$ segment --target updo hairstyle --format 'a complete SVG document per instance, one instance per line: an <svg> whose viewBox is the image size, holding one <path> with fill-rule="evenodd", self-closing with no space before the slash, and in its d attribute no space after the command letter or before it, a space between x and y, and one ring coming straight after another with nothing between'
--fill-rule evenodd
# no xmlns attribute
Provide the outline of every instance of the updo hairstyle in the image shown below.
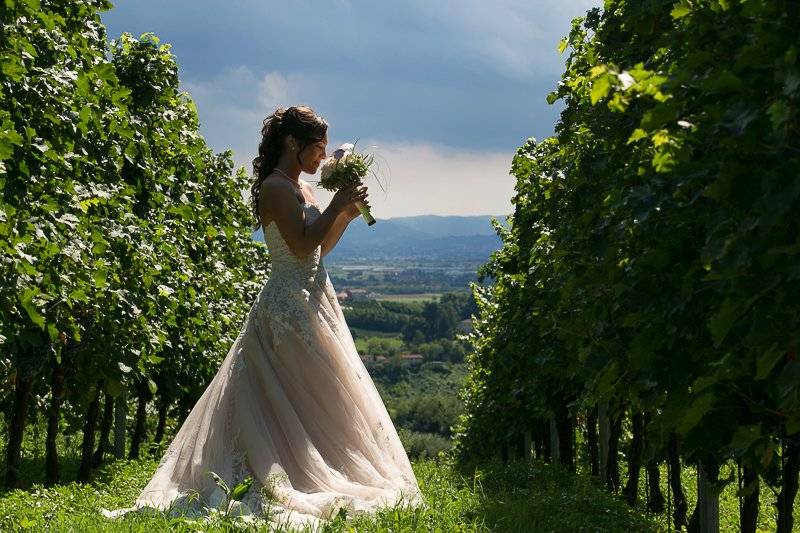
<svg viewBox="0 0 800 533"><path fill-rule="evenodd" d="M308 106L294 106L286 108L279 108L264 120L261 132L262 136L258 149L258 155L253 161L253 180L251 188L251 206L253 215L256 221L254 230L260 228L260 220L258 206L261 185L265 178L273 172L281 156L284 138L288 135L292 135L300 144L296 156L299 164L301 160L299 155L308 145L322 140L327 132L328 124Z"/></svg>

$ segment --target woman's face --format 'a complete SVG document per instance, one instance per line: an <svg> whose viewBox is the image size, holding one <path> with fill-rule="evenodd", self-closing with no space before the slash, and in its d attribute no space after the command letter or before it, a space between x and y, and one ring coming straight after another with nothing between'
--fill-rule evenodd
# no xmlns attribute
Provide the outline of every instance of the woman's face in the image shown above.
<svg viewBox="0 0 800 533"><path fill-rule="evenodd" d="M299 153L299 158L301 162L301 170L309 174L313 174L316 173L321 163L326 157L326 149L328 141L327 132L320 141L316 141L309 144Z"/></svg>

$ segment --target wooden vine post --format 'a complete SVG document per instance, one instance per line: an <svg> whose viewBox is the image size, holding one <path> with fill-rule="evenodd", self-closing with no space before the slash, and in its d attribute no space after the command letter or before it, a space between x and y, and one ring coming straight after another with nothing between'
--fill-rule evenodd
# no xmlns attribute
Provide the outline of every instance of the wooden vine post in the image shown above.
<svg viewBox="0 0 800 533"><path fill-rule="evenodd" d="M530 463L532 458L531 447L532 449L532 436L530 430L526 430L523 437L524 445L524 455L523 457L526 463Z"/></svg>
<svg viewBox="0 0 800 533"><path fill-rule="evenodd" d="M121 395L114 405L114 454L116 458L124 458L125 454L126 421L127 417L127 387L123 386Z"/></svg>
<svg viewBox="0 0 800 533"><path fill-rule="evenodd" d="M698 493L699 533L719 533L719 494L716 484L718 467L700 462L698 465Z"/></svg>
<svg viewBox="0 0 800 533"><path fill-rule="evenodd" d="M608 404L602 401L598 406L599 447L599 460L600 478L604 483L607 482L608 470L608 462L610 431L610 423L608 415Z"/></svg>
<svg viewBox="0 0 800 533"><path fill-rule="evenodd" d="M560 457L559 440L556 422L555 417L551 415L549 419L549 433L550 437L551 459L552 464L560 463Z"/></svg>

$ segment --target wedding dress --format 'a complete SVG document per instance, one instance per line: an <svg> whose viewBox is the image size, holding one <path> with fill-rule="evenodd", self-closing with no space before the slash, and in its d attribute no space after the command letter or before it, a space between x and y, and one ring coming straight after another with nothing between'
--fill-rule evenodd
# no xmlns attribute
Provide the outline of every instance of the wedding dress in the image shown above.
<svg viewBox="0 0 800 533"><path fill-rule="evenodd" d="M131 508L102 512L112 518L146 507L197 515L206 507L224 506L226 496L208 472L216 472L230 488L252 475L254 483L234 513L256 516L297 527L317 526L344 507L350 515L373 511L382 506L405 505L426 507L408 458L382 400L358 354L321 258L321 246L300 261L292 254L273 221L263 231L271 257L271 274L254 302L243 327L216 374L176 434L154 474ZM302 205L307 225L320 215L318 207L307 202Z"/></svg>

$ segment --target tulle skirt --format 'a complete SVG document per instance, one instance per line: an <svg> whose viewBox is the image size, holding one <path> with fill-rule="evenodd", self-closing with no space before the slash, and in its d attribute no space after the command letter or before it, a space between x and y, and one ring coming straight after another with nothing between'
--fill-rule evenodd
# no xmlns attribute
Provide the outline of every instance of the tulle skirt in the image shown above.
<svg viewBox="0 0 800 533"><path fill-rule="evenodd" d="M351 515L373 512L383 506L426 506L407 456L381 398L357 352L328 276L322 291L292 291L268 280L252 307L240 333L215 376L177 432L153 476L131 508L102 512L113 519L135 509L152 508L197 516L226 504L226 494L210 473L216 473L230 489L250 475L255 481L242 500L232 506L235 513L299 527L315 526L332 517L343 507Z"/></svg>

